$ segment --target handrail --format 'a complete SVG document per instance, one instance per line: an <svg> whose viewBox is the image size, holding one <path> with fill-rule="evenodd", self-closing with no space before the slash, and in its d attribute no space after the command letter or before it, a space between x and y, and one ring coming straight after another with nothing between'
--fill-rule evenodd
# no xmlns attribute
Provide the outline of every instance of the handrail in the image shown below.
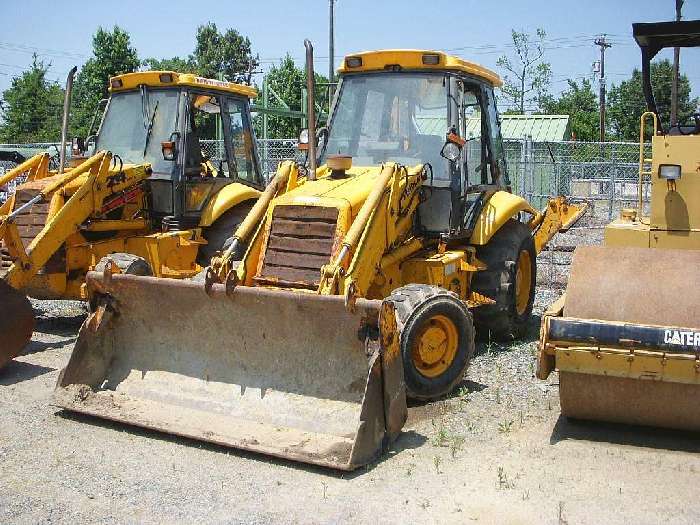
<svg viewBox="0 0 700 525"><path fill-rule="evenodd" d="M640 118L640 130L639 153L639 169L637 217L641 220L643 209L643 184L645 175L651 175L651 171L645 170L645 164L653 162L651 158L647 159L645 156L645 136L647 119L652 116L653 124L653 137L658 133L658 118L655 112L647 111L642 114Z"/></svg>

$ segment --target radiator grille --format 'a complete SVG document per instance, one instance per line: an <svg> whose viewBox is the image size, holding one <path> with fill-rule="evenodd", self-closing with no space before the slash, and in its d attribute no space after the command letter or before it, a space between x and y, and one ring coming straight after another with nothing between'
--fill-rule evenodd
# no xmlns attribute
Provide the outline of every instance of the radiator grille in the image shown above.
<svg viewBox="0 0 700 525"><path fill-rule="evenodd" d="M289 205L291 206L276 206L273 212L272 222L262 267L255 279L256 283L313 288L319 286L321 266L329 263L332 253L338 215L338 209L326 207Z"/></svg>

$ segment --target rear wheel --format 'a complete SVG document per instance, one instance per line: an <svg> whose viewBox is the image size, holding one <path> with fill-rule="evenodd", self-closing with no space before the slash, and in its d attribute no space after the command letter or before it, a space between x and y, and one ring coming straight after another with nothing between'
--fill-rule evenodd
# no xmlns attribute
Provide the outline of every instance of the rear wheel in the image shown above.
<svg viewBox="0 0 700 525"><path fill-rule="evenodd" d="M408 285L396 290L386 299L394 304L397 316L397 322L400 332L400 343L407 394L410 398L427 400L436 398L449 392L461 381L474 351L474 332L471 314L465 304L453 293L438 287L426 285Z"/></svg>
<svg viewBox="0 0 700 525"><path fill-rule="evenodd" d="M204 229L203 236L209 243L200 248L197 258L197 263L201 266L205 267L209 265L211 260L217 253L228 248L233 240L233 235L238 227L243 221L251 209L254 203L246 201L228 210L223 214L210 226Z"/></svg>
<svg viewBox="0 0 700 525"><path fill-rule="evenodd" d="M532 311L535 295L536 273L536 253L531 230L524 224L512 218L497 232L485 246L478 248L476 256L487 265L487 269L476 273L472 282L472 290L495 300L496 304L483 306L474 309L474 321L482 336L487 335L496 340L506 341L519 338L525 335Z"/></svg>

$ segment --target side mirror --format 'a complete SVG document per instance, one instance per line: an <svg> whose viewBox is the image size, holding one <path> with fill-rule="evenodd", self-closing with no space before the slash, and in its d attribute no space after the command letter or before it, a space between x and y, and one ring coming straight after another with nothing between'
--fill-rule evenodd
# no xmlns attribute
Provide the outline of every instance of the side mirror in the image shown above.
<svg viewBox="0 0 700 525"><path fill-rule="evenodd" d="M178 153L177 145L179 136L179 132L173 132L170 137L168 141L161 142L161 147L162 151L163 159L167 161L174 161L177 159Z"/></svg>
<svg viewBox="0 0 700 525"><path fill-rule="evenodd" d="M309 132L306 128L301 130L299 135L298 142L298 146L297 146L300 151L308 151L309 147Z"/></svg>
<svg viewBox="0 0 700 525"><path fill-rule="evenodd" d="M301 130L298 140L298 150L305 151L309 149L309 130L305 128ZM322 127L317 130L316 137L316 145L318 146L323 144L327 140L328 134L328 127Z"/></svg>
<svg viewBox="0 0 700 525"><path fill-rule="evenodd" d="M462 147L467 141L461 137L452 129L446 134L446 140L441 150L440 155L444 158L452 162L456 161L460 158Z"/></svg>

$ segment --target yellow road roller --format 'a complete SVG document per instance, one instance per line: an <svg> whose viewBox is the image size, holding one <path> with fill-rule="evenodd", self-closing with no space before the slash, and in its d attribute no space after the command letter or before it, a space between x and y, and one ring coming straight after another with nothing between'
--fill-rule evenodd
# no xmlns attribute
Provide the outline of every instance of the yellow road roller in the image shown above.
<svg viewBox="0 0 700 525"><path fill-rule="evenodd" d="M648 110L641 118L638 201L636 209L622 209L621 218L606 226L603 246L580 247L575 251L566 293L543 315L537 373L539 379L546 379L553 370L558 370L561 412L567 417L684 429L700 430L700 413L696 397L700 390L700 279L694 270L700 267L700 136L700 119L663 129L655 103L650 77L650 60L662 49L668 47L695 47L700 45L700 21L633 24L633 34L642 51L642 79ZM645 142L651 133L652 158L645 155ZM643 195L648 185L651 195L649 209L645 209Z"/></svg>

